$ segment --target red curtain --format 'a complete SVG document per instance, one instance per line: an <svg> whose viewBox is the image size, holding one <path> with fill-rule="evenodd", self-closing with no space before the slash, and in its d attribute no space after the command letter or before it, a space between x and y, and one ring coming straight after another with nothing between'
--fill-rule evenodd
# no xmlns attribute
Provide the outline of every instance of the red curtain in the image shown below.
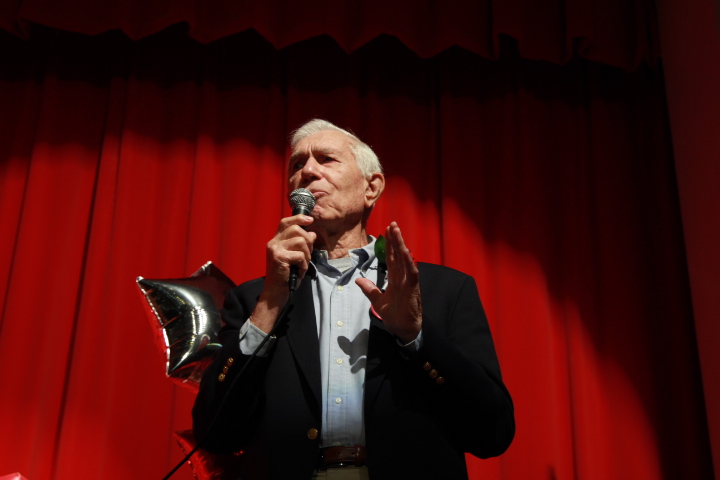
<svg viewBox="0 0 720 480"><path fill-rule="evenodd" d="M416 259L452 266L475 276L489 316L505 380L515 400L518 431L511 449L497 460L468 459L471 479L712 478L712 474L661 75L657 68L640 65L633 73L577 57L563 66L520 57L522 43L505 38L495 61L456 47L422 59L392 36L382 36L349 53L325 36L278 49L252 30L203 45L187 36L182 25L135 42L116 32L93 37L34 27L27 41L2 32L0 71L0 359L3 373L0 400L0 475L20 470L29 480L160 478L182 457L171 432L189 428L193 392L173 385L163 374L163 361L134 280L138 274L149 278L184 277L210 259L238 283L263 274L263 247L287 209L283 171L287 133L308 118L323 117L356 132L376 149L387 171L388 188L371 218L369 232L378 235L390 221L397 219ZM176 478L192 478L186 466Z"/></svg>

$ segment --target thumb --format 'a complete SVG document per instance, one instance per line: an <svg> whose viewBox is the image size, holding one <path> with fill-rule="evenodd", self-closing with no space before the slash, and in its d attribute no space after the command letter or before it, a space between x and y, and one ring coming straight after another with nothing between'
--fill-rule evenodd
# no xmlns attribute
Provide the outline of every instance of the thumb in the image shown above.
<svg viewBox="0 0 720 480"><path fill-rule="evenodd" d="M356 280L356 283L364 294L370 301L373 306L379 301L383 294L383 293L371 280L364 278L360 278Z"/></svg>

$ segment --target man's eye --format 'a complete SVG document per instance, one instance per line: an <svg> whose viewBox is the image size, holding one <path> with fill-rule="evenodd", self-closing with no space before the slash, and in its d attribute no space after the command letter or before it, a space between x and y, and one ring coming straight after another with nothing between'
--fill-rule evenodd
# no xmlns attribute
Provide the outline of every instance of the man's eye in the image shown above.
<svg viewBox="0 0 720 480"><path fill-rule="evenodd" d="M336 160L334 158L329 156L325 156L323 159L323 163L330 162L328 161L332 161Z"/></svg>
<svg viewBox="0 0 720 480"><path fill-rule="evenodd" d="M303 162L296 162L290 167L294 170L299 170L303 168L304 164Z"/></svg>

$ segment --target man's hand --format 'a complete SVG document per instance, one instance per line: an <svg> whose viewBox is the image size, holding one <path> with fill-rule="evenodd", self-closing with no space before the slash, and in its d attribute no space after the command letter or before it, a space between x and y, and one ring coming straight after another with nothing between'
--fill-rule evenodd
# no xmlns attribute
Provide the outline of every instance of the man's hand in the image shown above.
<svg viewBox="0 0 720 480"><path fill-rule="evenodd" d="M275 235L267 244L266 253L266 270L265 285L255 309L251 316L252 323L266 333L270 332L274 326L277 316L289 297L289 288L288 283L291 265L297 266L299 282L303 278L308 268L311 257L312 248L316 238L316 233L306 231L303 227L310 225L313 221L313 217L302 215L295 215L281 220Z"/></svg>
<svg viewBox="0 0 720 480"><path fill-rule="evenodd" d="M422 308L419 283L419 272L409 250L405 245L400 229L395 221L386 228L386 256L388 271L388 286L384 294L372 281L362 278L355 281L371 302L372 306L382 319L388 331L396 336L405 344L409 343L416 339L422 327Z"/></svg>

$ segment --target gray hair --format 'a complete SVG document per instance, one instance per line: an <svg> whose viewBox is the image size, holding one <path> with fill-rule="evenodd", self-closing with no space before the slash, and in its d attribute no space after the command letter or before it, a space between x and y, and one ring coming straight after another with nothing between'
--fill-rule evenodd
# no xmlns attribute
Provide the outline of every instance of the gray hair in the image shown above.
<svg viewBox="0 0 720 480"><path fill-rule="evenodd" d="M369 146L352 133L335 125L328 121L320 119L312 119L301 126L291 134L290 145L293 150L300 141L309 136L321 131L332 130L340 132L346 135L351 141L350 148L354 155L357 164L365 178L369 178L374 173L382 173L382 167L377 156Z"/></svg>

